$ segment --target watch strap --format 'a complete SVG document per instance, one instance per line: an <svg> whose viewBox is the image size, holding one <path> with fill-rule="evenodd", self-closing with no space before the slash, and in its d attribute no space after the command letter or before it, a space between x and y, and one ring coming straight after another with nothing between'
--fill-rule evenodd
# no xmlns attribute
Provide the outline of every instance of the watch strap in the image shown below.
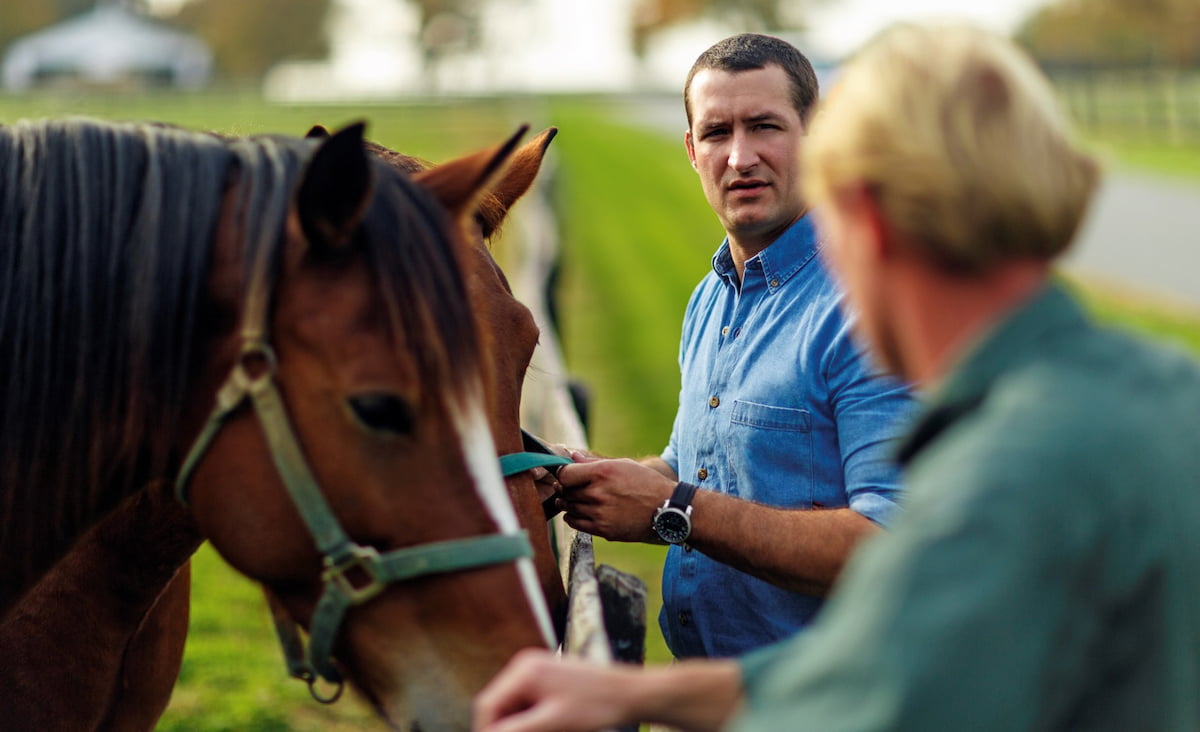
<svg viewBox="0 0 1200 732"><path fill-rule="evenodd" d="M690 505L699 486L680 481L677 484L668 502L668 506L687 511L686 510Z"/></svg>

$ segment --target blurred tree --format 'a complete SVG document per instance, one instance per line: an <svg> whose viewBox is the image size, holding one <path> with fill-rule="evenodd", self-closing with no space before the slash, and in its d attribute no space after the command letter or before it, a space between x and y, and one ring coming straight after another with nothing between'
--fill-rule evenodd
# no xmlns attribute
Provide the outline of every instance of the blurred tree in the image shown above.
<svg viewBox="0 0 1200 732"><path fill-rule="evenodd" d="M4 0L0 5L0 49L5 48L16 38L38 30L91 8L95 5L95 0L53 0L49 2L42 0Z"/></svg>
<svg viewBox="0 0 1200 732"><path fill-rule="evenodd" d="M330 48L325 24L333 0L190 0L173 19L174 23L194 32L210 45L218 71L234 79L258 78L275 63L289 59L326 57Z"/></svg>
<svg viewBox="0 0 1200 732"><path fill-rule="evenodd" d="M1195 0L1056 0L1032 15L1017 32L1017 38L1043 65L1063 67L1100 67L1165 66L1183 68L1200 66L1200 3Z"/></svg>

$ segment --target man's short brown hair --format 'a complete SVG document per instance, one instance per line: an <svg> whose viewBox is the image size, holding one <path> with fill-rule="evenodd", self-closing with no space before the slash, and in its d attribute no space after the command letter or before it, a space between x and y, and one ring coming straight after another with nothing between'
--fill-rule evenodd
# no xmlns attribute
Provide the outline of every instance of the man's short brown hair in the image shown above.
<svg viewBox="0 0 1200 732"><path fill-rule="evenodd" d="M683 96L689 127L692 122L690 91L694 76L701 70L711 69L729 72L737 72L761 69L770 64L776 64L784 70L790 80L792 103L802 121L806 122L818 100L819 94L818 80L810 62L801 52L789 43L776 37L758 34L746 33L726 38L710 47L699 56L691 68L684 85Z"/></svg>

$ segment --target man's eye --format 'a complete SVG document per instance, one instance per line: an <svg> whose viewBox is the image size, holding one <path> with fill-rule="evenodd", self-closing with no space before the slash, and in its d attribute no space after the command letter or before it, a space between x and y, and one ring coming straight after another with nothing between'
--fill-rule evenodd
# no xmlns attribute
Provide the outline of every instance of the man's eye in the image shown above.
<svg viewBox="0 0 1200 732"><path fill-rule="evenodd" d="M349 406L357 419L370 430L400 435L409 435L414 431L416 418L414 410L407 401L395 395L380 393L353 396L348 399Z"/></svg>

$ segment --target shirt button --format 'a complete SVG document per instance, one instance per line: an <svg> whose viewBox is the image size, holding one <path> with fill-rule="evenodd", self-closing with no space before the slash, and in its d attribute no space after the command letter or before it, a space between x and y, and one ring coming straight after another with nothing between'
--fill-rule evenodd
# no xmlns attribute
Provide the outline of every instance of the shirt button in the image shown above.
<svg viewBox="0 0 1200 732"><path fill-rule="evenodd" d="M724 336L728 335L729 331L729 326L726 326L721 329L721 335Z"/></svg>
<svg viewBox="0 0 1200 732"><path fill-rule="evenodd" d="M691 621L690 613L686 611L680 611L678 614L678 620L681 626L688 626Z"/></svg>
<svg viewBox="0 0 1200 732"><path fill-rule="evenodd" d="M689 544L685 543L684 542L683 547L684 552L689 553L692 551L692 546Z"/></svg>
<svg viewBox="0 0 1200 732"><path fill-rule="evenodd" d="M709 402L710 407L714 408L719 406L720 402L719 397L714 395L710 397Z"/></svg>
<svg viewBox="0 0 1200 732"><path fill-rule="evenodd" d="M775 288L779 286L779 282L778 279L771 279L769 283L772 288Z"/></svg>
<svg viewBox="0 0 1200 732"><path fill-rule="evenodd" d="M704 468L700 468L697 472L697 477L702 480L706 479L708 476L708 471Z"/></svg>

